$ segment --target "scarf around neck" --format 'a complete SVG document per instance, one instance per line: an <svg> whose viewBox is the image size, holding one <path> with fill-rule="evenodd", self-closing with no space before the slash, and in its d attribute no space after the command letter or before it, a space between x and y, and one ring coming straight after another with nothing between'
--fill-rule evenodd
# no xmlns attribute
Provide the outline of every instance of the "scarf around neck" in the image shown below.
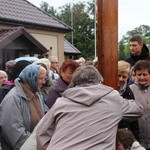
<svg viewBox="0 0 150 150"><path fill-rule="evenodd" d="M28 87L27 84L22 84L23 91L25 92L29 105L30 113L31 120L30 131L32 132L34 128L36 125L44 115L44 112L42 111L42 107L40 103L40 100L36 92L33 93Z"/></svg>

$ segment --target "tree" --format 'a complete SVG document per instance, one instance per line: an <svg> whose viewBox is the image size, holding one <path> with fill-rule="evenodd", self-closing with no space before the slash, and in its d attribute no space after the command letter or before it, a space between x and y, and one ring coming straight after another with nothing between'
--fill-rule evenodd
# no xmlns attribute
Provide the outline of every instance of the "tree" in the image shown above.
<svg viewBox="0 0 150 150"><path fill-rule="evenodd" d="M138 27L136 27L136 28L132 30L127 32L126 35L125 34L119 43L119 54L118 52L119 56L119 59L126 58L128 57L130 52L129 41L130 38L135 35L139 35L141 36L143 40L146 45L150 45L150 26L146 25L142 25ZM121 46L124 45L124 47Z"/></svg>
<svg viewBox="0 0 150 150"><path fill-rule="evenodd" d="M41 1L43 2L40 4L41 9L49 14L53 16L58 17L58 13L57 12L54 8L53 6L48 6L50 5L46 2Z"/></svg>
<svg viewBox="0 0 150 150"><path fill-rule="evenodd" d="M94 59L94 43L95 45L94 39L95 41L94 34L95 34L94 29L94 20L93 8L94 4L89 2L87 3L83 2L79 2L71 6L70 4L67 4L59 8L59 13L53 9L52 8L54 7L50 7L47 2L43 2L41 5L41 8L48 13L54 15L55 16L63 22L70 26L73 28L73 45L78 49L81 51L83 57L93 57ZM72 33L70 32L65 35L65 37L71 44L72 40ZM71 15L73 16L71 19ZM73 22L73 26L72 26L72 22Z"/></svg>
<svg viewBox="0 0 150 150"><path fill-rule="evenodd" d="M70 5L66 5L62 7L60 13L59 17L61 20L62 21L71 26L71 13L73 13L73 30L74 28L73 35L73 45L77 48L82 52L82 56L85 57L94 57L94 22L94 18L92 13L93 12L89 13L89 7L91 7L92 3L82 3L80 2L75 4L72 7L72 9ZM71 42L72 34L70 33L68 34L66 34L65 37L67 40Z"/></svg>
<svg viewBox="0 0 150 150"><path fill-rule="evenodd" d="M125 46L122 40L121 42L120 40L119 45L119 54L118 52L119 56L119 60L121 60L125 59L125 53L124 49L125 51Z"/></svg>

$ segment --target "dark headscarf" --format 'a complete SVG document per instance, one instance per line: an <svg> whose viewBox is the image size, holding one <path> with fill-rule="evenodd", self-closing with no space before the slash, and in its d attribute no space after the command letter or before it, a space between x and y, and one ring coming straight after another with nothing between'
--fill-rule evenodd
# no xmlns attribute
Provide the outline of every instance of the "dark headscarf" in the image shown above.
<svg viewBox="0 0 150 150"><path fill-rule="evenodd" d="M25 82L29 84L33 91L37 91L38 89L38 78L40 67L40 65L31 64L29 65L23 69L19 75L20 80L23 84Z"/></svg>
<svg viewBox="0 0 150 150"><path fill-rule="evenodd" d="M19 75L24 68L30 64L32 64L28 61L24 60L21 60L17 62L14 66L11 73L11 80L14 81Z"/></svg>

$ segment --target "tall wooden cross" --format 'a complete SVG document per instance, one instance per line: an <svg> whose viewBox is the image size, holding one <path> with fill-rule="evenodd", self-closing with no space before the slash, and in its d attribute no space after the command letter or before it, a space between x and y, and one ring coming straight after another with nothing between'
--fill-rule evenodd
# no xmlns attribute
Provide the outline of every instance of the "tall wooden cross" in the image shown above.
<svg viewBox="0 0 150 150"><path fill-rule="evenodd" d="M117 88L118 83L117 79L118 61L118 0L97 0L97 42L98 52L97 50L98 58L98 70L100 71L104 78L104 84L115 88L116 90Z"/></svg>

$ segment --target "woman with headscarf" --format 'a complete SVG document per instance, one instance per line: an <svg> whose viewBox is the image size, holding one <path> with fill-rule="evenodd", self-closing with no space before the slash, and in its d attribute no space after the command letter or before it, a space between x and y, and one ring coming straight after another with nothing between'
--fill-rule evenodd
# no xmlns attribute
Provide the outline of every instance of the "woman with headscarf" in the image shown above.
<svg viewBox="0 0 150 150"><path fill-rule="evenodd" d="M44 114L40 101L41 97L38 92L39 90L45 82L46 70L45 68L39 65L37 65L31 64L24 68L19 75L19 76L15 81L15 87L6 95L1 104L0 109L0 126L1 124L3 130L2 137L2 147L8 146L11 150L19 150L21 146L26 140L30 135L36 125L43 116Z"/></svg>
<svg viewBox="0 0 150 150"><path fill-rule="evenodd" d="M50 61L46 58L42 58L38 60L32 63L35 64L43 66L46 70L47 71L45 81L45 85L44 83L39 92L41 92L43 98L41 99L44 99L40 102L44 105L43 106L44 111L46 114L49 109L46 104L46 98L48 94L48 93L50 90L53 84L54 84L52 79L49 75L49 70L51 65Z"/></svg>
<svg viewBox="0 0 150 150"><path fill-rule="evenodd" d="M51 88L52 85L54 84L51 77L49 75L49 70L51 65L51 61L50 63L49 59L45 58L42 58L38 60L32 63L35 64L43 66L47 71L46 78L45 81L46 79L46 81L44 85L42 86L41 91L41 92L43 96L45 100L46 98L48 93Z"/></svg>

